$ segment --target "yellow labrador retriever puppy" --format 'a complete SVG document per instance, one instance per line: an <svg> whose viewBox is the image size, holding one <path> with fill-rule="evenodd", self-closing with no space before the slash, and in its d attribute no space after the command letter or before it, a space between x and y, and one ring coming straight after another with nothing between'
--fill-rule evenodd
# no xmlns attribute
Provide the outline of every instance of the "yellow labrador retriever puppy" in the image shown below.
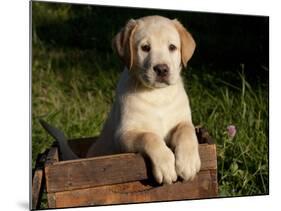
<svg viewBox="0 0 281 211"><path fill-rule="evenodd" d="M193 54L195 47L195 43L189 32L176 20L171 20L167 18L158 16L149 16L134 20L130 20L121 31L117 34L113 40L113 47L126 66L122 74L118 84L115 102L101 134L100 139L88 150L88 157L124 152L138 152L150 158L152 165L152 171L156 181L159 183L171 183L177 180L177 175L185 180L192 179L199 170L201 164L198 149L198 144L192 120L189 102L180 74L182 67L185 67Z"/></svg>

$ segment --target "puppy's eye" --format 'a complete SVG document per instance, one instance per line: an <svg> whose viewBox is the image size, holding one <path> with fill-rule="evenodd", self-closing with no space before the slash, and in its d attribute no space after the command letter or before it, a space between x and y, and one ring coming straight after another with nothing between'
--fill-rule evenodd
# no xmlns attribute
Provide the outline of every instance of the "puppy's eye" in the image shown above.
<svg viewBox="0 0 281 211"><path fill-rule="evenodd" d="M169 51L175 51L177 48L175 45L171 44L169 46Z"/></svg>
<svg viewBox="0 0 281 211"><path fill-rule="evenodd" d="M141 46L142 51L147 52L149 52L151 48L150 47L150 46L146 44L146 45Z"/></svg>

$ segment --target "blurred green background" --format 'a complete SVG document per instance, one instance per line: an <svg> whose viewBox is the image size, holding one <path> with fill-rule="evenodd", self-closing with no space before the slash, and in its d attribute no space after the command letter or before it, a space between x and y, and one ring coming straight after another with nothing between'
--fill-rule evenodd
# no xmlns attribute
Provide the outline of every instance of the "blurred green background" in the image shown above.
<svg viewBox="0 0 281 211"><path fill-rule="evenodd" d="M192 34L197 44L197 48L188 68L182 72L191 104L194 124L201 125L207 129L215 140L218 148L218 168L219 190L220 196L234 196L268 194L268 137L269 57L269 17L192 12L150 9L125 8L59 3L49 3L32 1L32 155L33 167L37 156L52 144L52 138L43 130L38 121L39 117L43 119L64 131L69 138L86 137L98 135L112 103L114 98L116 84L123 65L111 49L111 39L130 18L137 18L148 15L161 15L180 20ZM226 129L228 125L236 125L237 133L233 139L229 137ZM43 201L41 207L47 206Z"/></svg>

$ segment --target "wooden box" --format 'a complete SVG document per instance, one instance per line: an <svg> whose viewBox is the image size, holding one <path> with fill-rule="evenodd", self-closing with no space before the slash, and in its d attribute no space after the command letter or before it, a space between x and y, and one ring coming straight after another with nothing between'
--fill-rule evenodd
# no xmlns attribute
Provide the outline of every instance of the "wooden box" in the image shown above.
<svg viewBox="0 0 281 211"><path fill-rule="evenodd" d="M201 128L197 128L196 131L199 143L199 149L201 161L201 170L193 181L184 182L180 181L170 185L158 185L153 181L153 177L151 173L150 162L138 154L130 153L88 158L84 158L87 150L96 138L87 138L83 139L69 140L70 147L82 158L76 160L60 161L59 150L57 146L51 147L45 154L38 159L38 163L41 163L42 168L36 167L33 178L32 197L32 208L35 209L38 205L39 198L42 187L42 182L46 189L49 208L77 207L80 206L134 203L193 199L217 197L218 192L216 147L207 132Z"/></svg>

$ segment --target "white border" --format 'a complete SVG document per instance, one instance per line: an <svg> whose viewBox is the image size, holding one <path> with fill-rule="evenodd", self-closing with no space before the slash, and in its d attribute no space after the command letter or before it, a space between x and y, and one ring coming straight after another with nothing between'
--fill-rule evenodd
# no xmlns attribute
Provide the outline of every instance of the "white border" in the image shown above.
<svg viewBox="0 0 281 211"><path fill-rule="evenodd" d="M29 186L28 182L29 178L29 159L28 155L29 149L29 98L29 2L26 0L10 0L1 2L0 13L0 24L1 28L0 37L0 75L0 91L1 95L0 120L1 141L0 156L1 165L0 182L1 199L0 210L26 210L28 207ZM280 117L280 74L281 70L280 65L280 40L281 36L280 29L280 6L272 1L250 0L172 0L174 1L128 0L119 1L113 0L99 0L85 1L69 0L67 1L54 1L57 2L68 2L139 7L184 10L215 12L238 14L265 15L270 15L270 196L248 197L233 198L160 203L153 203L134 205L126 205L85 208L67 209L70 210L88 210L92 209L101 210L110 210L114 209L121 210L166 209L166 210L177 209L193 210L202 209L209 210L224 211L252 209L257 210L272 210L277 208L280 196L280 150L281 150L279 134ZM51 0L48 2L55 2Z"/></svg>

